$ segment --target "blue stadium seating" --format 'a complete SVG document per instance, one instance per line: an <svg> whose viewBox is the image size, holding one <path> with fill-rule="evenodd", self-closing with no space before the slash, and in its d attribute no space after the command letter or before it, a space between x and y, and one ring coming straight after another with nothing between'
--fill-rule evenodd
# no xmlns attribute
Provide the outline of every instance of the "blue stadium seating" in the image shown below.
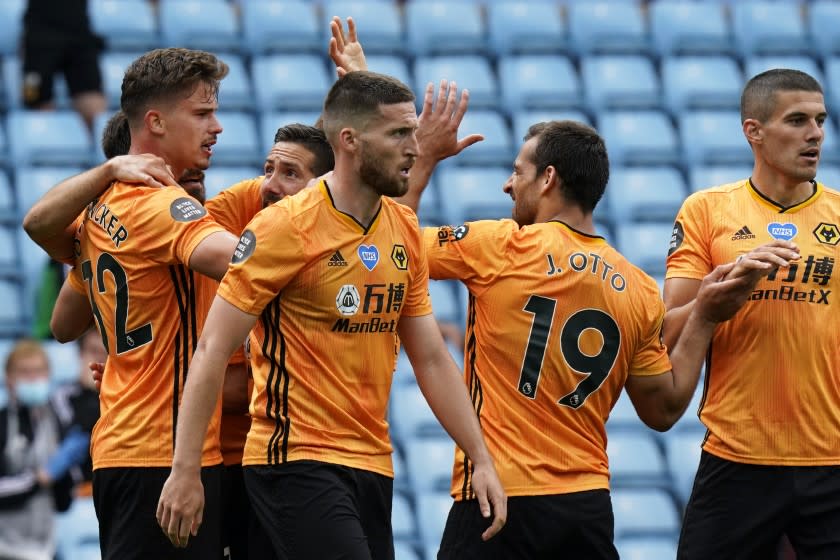
<svg viewBox="0 0 840 560"><path fill-rule="evenodd" d="M416 380L410 362L404 349L400 348L397 358L392 385L392 391L394 391L397 386L404 385L408 385L410 386L416 383Z"/></svg>
<svg viewBox="0 0 840 560"><path fill-rule="evenodd" d="M510 113L525 109L566 109L579 107L581 103L581 85L577 73L568 58L562 56L546 55L525 55L500 58L499 63L499 77L504 108Z"/></svg>
<svg viewBox="0 0 840 560"><path fill-rule="evenodd" d="M0 279L0 301L4 302L0 307L0 337L8 338L22 335L28 331L26 327L26 322L29 318L25 315L22 303L22 293L20 284L15 281Z"/></svg>
<svg viewBox="0 0 840 560"><path fill-rule="evenodd" d="M740 118L738 111L695 111L686 113L679 118L681 140L685 159L684 163L690 166L701 164L753 164L753 158L752 151L742 131Z"/></svg>
<svg viewBox="0 0 840 560"><path fill-rule="evenodd" d="M661 487L667 489L670 482L664 459L652 436L642 431L634 433L628 432L610 432L608 437L607 448L611 478L610 482L611 488L648 487Z"/></svg>
<svg viewBox="0 0 840 560"><path fill-rule="evenodd" d="M88 12L92 29L106 40L109 50L145 51L158 47L160 40L158 33L157 24L152 4L146 0L91 0L88 7Z"/></svg>
<svg viewBox="0 0 840 560"><path fill-rule="evenodd" d="M806 32L799 4L791 2L763 1L735 1L731 4L733 27L736 47L744 58L753 54L772 53L807 53L811 43Z"/></svg>
<svg viewBox="0 0 840 560"><path fill-rule="evenodd" d="M749 79L758 74L764 71L775 68L789 68L799 70L809 74L822 84L824 84L823 76L814 58L802 55L766 55L747 58L745 65L745 79Z"/></svg>
<svg viewBox="0 0 840 560"><path fill-rule="evenodd" d="M729 52L732 48L732 37L723 11L717 2L701 2L682 0L661 0L649 4L649 10L653 43L658 54L663 57L678 54L717 54Z"/></svg>
<svg viewBox="0 0 840 560"><path fill-rule="evenodd" d="M821 149L820 161L832 164L840 163L840 140L838 137L837 128L830 118L823 123L824 137L823 143Z"/></svg>
<svg viewBox="0 0 840 560"><path fill-rule="evenodd" d="M631 262L644 270L649 274L662 274L665 270L665 260L672 231L672 222L666 223L623 223L616 226L617 243L616 248Z"/></svg>
<svg viewBox="0 0 840 560"><path fill-rule="evenodd" d="M808 4L808 22L812 44L821 57L827 57L833 55L840 54L840 27L836 26L840 18L840 5L834 0L814 0Z"/></svg>
<svg viewBox="0 0 840 560"><path fill-rule="evenodd" d="M409 473L415 493L430 492L448 492L451 485L453 463L455 455L454 443L447 437L441 438L410 438L404 441L406 452Z"/></svg>
<svg viewBox="0 0 840 560"><path fill-rule="evenodd" d="M370 55L366 55L366 61L370 70L397 78L406 85L410 85L414 83L411 77L408 65L403 57L391 55L374 54ZM418 101L422 101L425 84L421 87L415 89L415 93L418 97Z"/></svg>
<svg viewBox="0 0 840 560"><path fill-rule="evenodd" d="M314 125L320 116L320 110L318 111L278 111L264 112L260 118L260 137L261 157L263 157L274 144L274 138L278 129L283 126L295 123L310 125Z"/></svg>
<svg viewBox="0 0 840 560"><path fill-rule="evenodd" d="M614 167L610 174L610 181L605 193L605 197L610 215L614 223L638 221L673 221L688 192L681 174L673 167Z"/></svg>
<svg viewBox="0 0 840 560"><path fill-rule="evenodd" d="M2 226L0 229L0 277L20 282L21 276L20 249L18 246L18 228L14 226Z"/></svg>
<svg viewBox="0 0 840 560"><path fill-rule="evenodd" d="M11 55L17 52L19 45L19 41L22 31L22 18L26 5L26 0L4 0L0 5L0 56Z"/></svg>
<svg viewBox="0 0 840 560"><path fill-rule="evenodd" d="M99 560L100 556L99 543L98 524L92 498L78 498L73 501L70 509L56 517L56 538L59 557L66 560Z"/></svg>
<svg viewBox="0 0 840 560"><path fill-rule="evenodd" d="M816 179L827 186L836 189L840 189L840 166L834 165L826 165L822 164L819 168Z"/></svg>
<svg viewBox="0 0 840 560"><path fill-rule="evenodd" d="M80 374L79 367L80 367L79 346L73 342L63 344L53 340L43 342L44 348L47 353L51 369L51 383L55 386L66 384L71 384L77 382Z"/></svg>
<svg viewBox="0 0 840 560"><path fill-rule="evenodd" d="M419 204L417 211L418 218L423 225L439 225L444 223L441 199L436 181L433 177L427 185Z"/></svg>
<svg viewBox="0 0 840 560"><path fill-rule="evenodd" d="M826 81L823 85L826 90L825 100L828 107L831 111L836 111L840 110L840 56L832 56L825 61L825 75Z"/></svg>
<svg viewBox="0 0 840 560"><path fill-rule="evenodd" d="M636 538L632 539L621 539L616 541L615 545L620 557L625 560L673 560L677 554L677 543L675 538Z"/></svg>
<svg viewBox="0 0 840 560"><path fill-rule="evenodd" d="M3 90L5 97L5 105L7 109L19 109L23 107L22 96L22 85L23 81L22 72L22 61L19 57L12 55L3 57L2 64L2 74ZM53 101L57 109L66 109L70 107L70 100L66 83L63 75L59 74L53 77Z"/></svg>
<svg viewBox="0 0 840 560"><path fill-rule="evenodd" d="M501 189L511 174L509 169L493 167L449 167L440 170L437 179L440 189L447 201L444 208L450 224L460 224L464 222L479 219L494 219L510 217L513 204L510 197Z"/></svg>
<svg viewBox="0 0 840 560"><path fill-rule="evenodd" d="M227 167L218 165L214 163L206 172L205 183L206 197L208 200L223 190L239 182L262 175L262 166L244 167Z"/></svg>
<svg viewBox="0 0 840 560"><path fill-rule="evenodd" d="M8 177L5 172L0 171L0 224L19 224L19 214L16 205L12 187Z"/></svg>
<svg viewBox="0 0 840 560"><path fill-rule="evenodd" d="M329 22L333 16L339 16L345 21L348 16L352 16L357 26L360 41L366 53L394 54L403 52L405 48L403 23L397 5L392 2L383 2L379 0L330 0L324 4L322 28L325 32L323 42L331 35L329 29Z"/></svg>
<svg viewBox="0 0 840 560"><path fill-rule="evenodd" d="M699 430L693 431L677 430L666 433L664 440L666 451L666 458L669 472L674 481L674 488L679 498L683 504L687 503L693 485L695 473L699 463L704 432ZM685 414L691 414L690 410Z"/></svg>
<svg viewBox="0 0 840 560"><path fill-rule="evenodd" d="M82 171L81 167L16 167L14 172L15 195L19 210L22 219L24 213L51 188L63 180ZM34 253L44 253L38 248Z"/></svg>
<svg viewBox="0 0 840 560"><path fill-rule="evenodd" d="M624 1L609 1L599 0L588 2L576 2L569 5L567 9L571 48L581 55L598 52L605 53L641 53L649 51L649 40L643 16L637 4Z"/></svg>
<svg viewBox="0 0 840 560"><path fill-rule="evenodd" d="M162 39L167 46L175 46L209 50L214 52L235 51L239 50L241 44L239 22L233 4L223 0L164 0L159 3L160 19Z"/></svg>
<svg viewBox="0 0 840 560"><path fill-rule="evenodd" d="M491 49L498 55L530 53L557 53L566 48L566 29L557 4L552 2L535 2L502 1L487 4L487 10L489 41Z"/></svg>
<svg viewBox="0 0 840 560"><path fill-rule="evenodd" d="M417 496L417 512L420 528L421 537L424 544L427 549L438 550L444 527L453 502L452 498L446 493L422 493Z"/></svg>
<svg viewBox="0 0 840 560"><path fill-rule="evenodd" d="M515 143L521 142L531 126L538 123L555 120L571 120L591 125L591 122L586 114L577 110L567 110L551 111L547 110L527 111L528 110L515 112L512 119L513 139Z"/></svg>
<svg viewBox="0 0 840 560"><path fill-rule="evenodd" d="M104 93L110 109L115 110L120 108L120 103L122 83L125 72L129 65L141 54L140 52L132 53L109 51L102 54L100 58L100 68L102 75ZM97 143L100 138L96 137Z"/></svg>
<svg viewBox="0 0 840 560"><path fill-rule="evenodd" d="M213 148L212 160L214 165L243 165L252 164L257 168L264 160L264 155L259 145L256 124L253 117L248 113L219 113L218 118L224 130L217 138L217 143Z"/></svg>
<svg viewBox="0 0 840 560"><path fill-rule="evenodd" d="M460 323L461 311L456 299L453 282L442 280L431 280L429 283L429 293L435 317L440 321L458 323Z"/></svg>
<svg viewBox="0 0 840 560"><path fill-rule="evenodd" d="M692 193L701 190L711 187L746 179L752 174L752 165L731 165L717 166L698 165L690 168L689 173L689 188Z"/></svg>
<svg viewBox="0 0 840 560"><path fill-rule="evenodd" d="M419 57L414 64L415 85L414 90L418 95L418 100L422 101L422 95L428 82L432 82L437 87L442 78L456 82L459 89L470 89L470 108L495 108L498 103L498 88L493 72L487 59L481 56L473 55L459 55L453 56Z"/></svg>
<svg viewBox="0 0 840 560"><path fill-rule="evenodd" d="M629 55L610 55L606 56L586 57L581 60L581 75L588 109L593 112L611 109L659 108L660 103L660 89L658 79L651 59L645 56Z"/></svg>
<svg viewBox="0 0 840 560"><path fill-rule="evenodd" d="M473 145L459 154L457 158L457 164L464 165L500 165L511 164L515 155L510 131L506 123L500 114L494 111L484 110L476 110L466 112L459 130L461 134L466 135L475 133L484 135L484 140ZM443 162L450 166L456 162Z"/></svg>
<svg viewBox="0 0 840 560"><path fill-rule="evenodd" d="M419 560L416 550L410 545L404 542L396 541L394 545L395 558L402 560Z"/></svg>
<svg viewBox="0 0 840 560"><path fill-rule="evenodd" d="M406 497L399 493L393 495L391 519L393 536L395 540L410 541L416 539L417 534L417 530L413 512L410 504Z"/></svg>
<svg viewBox="0 0 840 560"><path fill-rule="evenodd" d="M6 134L4 128L4 124L0 121L0 169L9 165L8 143L6 139Z"/></svg>
<svg viewBox="0 0 840 560"><path fill-rule="evenodd" d="M284 110L289 111L321 111L324 98L333 80L328 74L323 57L305 54L302 55L272 55L255 57L252 62L252 75L258 77L256 84L256 96L257 106L260 111Z"/></svg>
<svg viewBox="0 0 840 560"><path fill-rule="evenodd" d="M406 5L405 12L408 48L412 55L423 56L435 54L474 53L486 51L486 35L481 16L481 7L476 4L458 4L436 0L414 0Z"/></svg>
<svg viewBox="0 0 840 560"><path fill-rule="evenodd" d="M613 408L610 412L606 426L609 437L614 433L627 431L632 432L644 432L645 426L639 418L631 401L626 391L622 391L619 396Z"/></svg>
<svg viewBox="0 0 840 560"><path fill-rule="evenodd" d="M104 131L108 121L113 115L114 111L106 111L99 114L94 118L92 139L93 141L93 158L92 163L97 164L105 161L105 156L101 142Z"/></svg>
<svg viewBox="0 0 840 560"><path fill-rule="evenodd" d="M393 387L390 404L390 414L394 434L403 441L407 441L410 437L446 437L446 433L432 412L417 385L402 385Z"/></svg>
<svg viewBox="0 0 840 560"><path fill-rule="evenodd" d="M219 95L219 107L225 111L236 110L253 112L254 108L254 97L251 80L242 57L230 54L223 54L219 56L228 66L229 70L228 74L220 84Z"/></svg>
<svg viewBox="0 0 840 560"><path fill-rule="evenodd" d="M679 163L680 153L677 135L671 122L665 114L659 111L642 110L644 111L613 111L600 113L598 128L605 141L609 155L611 164L666 165Z"/></svg>
<svg viewBox="0 0 840 560"><path fill-rule="evenodd" d="M627 537L644 536L652 536L675 537L679 529L679 519L676 508L669 494L662 490L654 489L625 489L621 488L612 490L611 495L615 521L615 536L616 540Z"/></svg>
<svg viewBox="0 0 840 560"><path fill-rule="evenodd" d="M249 53L256 55L280 52L304 52L323 53L325 44L323 39L324 33L318 20L315 6L311 2L292 0L278 2L270 0L249 0L240 3L242 18L243 46Z"/></svg>
<svg viewBox="0 0 840 560"><path fill-rule="evenodd" d="M740 70L732 58L709 56L703 57L693 56L666 58L662 64L662 77L665 105L674 115L678 115L688 109L738 109L743 80Z"/></svg>
<svg viewBox="0 0 840 560"><path fill-rule="evenodd" d="M10 148L11 156L16 165L86 165L92 160L92 148L89 134L81 118L77 113L69 111L43 112L12 111L7 116L7 128L10 137L15 139Z"/></svg>

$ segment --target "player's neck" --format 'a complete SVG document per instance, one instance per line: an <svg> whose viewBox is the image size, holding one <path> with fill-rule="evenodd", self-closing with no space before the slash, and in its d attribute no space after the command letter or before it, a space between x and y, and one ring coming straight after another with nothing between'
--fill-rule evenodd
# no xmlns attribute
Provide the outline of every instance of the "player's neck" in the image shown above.
<svg viewBox="0 0 840 560"><path fill-rule="evenodd" d="M539 223L553 221L559 221L564 223L570 227L585 234L596 235L592 214L585 212L577 206L565 205L538 211L535 222Z"/></svg>
<svg viewBox="0 0 840 560"><path fill-rule="evenodd" d="M381 205L381 196L368 186L362 182L356 173L346 165L340 164L337 160L332 177L327 183L336 209L351 216L362 225L368 226L376 215Z"/></svg>
<svg viewBox="0 0 840 560"><path fill-rule="evenodd" d="M183 174L184 169L172 165L171 160L167 155L165 151L158 143L142 134L138 134L132 138L128 153L129 155L152 154L161 157L169 166L173 177L178 178Z"/></svg>
<svg viewBox="0 0 840 560"><path fill-rule="evenodd" d="M814 185L810 180L801 181L784 176L776 171L756 164L751 177L751 181L754 188L765 197L784 207L790 207L807 200L814 192Z"/></svg>

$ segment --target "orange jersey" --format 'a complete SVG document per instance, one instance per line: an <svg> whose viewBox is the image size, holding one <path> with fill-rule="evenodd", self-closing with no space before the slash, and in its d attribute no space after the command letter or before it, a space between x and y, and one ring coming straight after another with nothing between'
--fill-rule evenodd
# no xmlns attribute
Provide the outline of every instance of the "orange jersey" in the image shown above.
<svg viewBox="0 0 840 560"><path fill-rule="evenodd" d="M771 465L840 465L840 331L833 328L837 319L840 276L833 273L840 239L840 193L817 184L813 196L796 206L783 208L764 197L746 180L697 192L686 200L677 217L665 277L700 279L717 265L734 261L738 256L775 239L792 239L800 249L801 259L789 268L782 269L761 280L743 308L730 320L716 327L707 362L704 392L699 414L708 431L703 447L712 454L736 462Z"/></svg>
<svg viewBox="0 0 840 560"><path fill-rule="evenodd" d="M92 433L91 444L94 468L119 467L151 467L171 465L178 410L188 369L215 287L213 281L191 271L185 266L196 246L209 235L222 230L210 218L204 208L179 188L155 189L115 183L88 206L77 234L77 265L70 277L71 286L89 297L96 322L108 352L100 396L101 416ZM218 441L219 411L217 407L205 439L202 458L203 466L221 463Z"/></svg>
<svg viewBox="0 0 840 560"><path fill-rule="evenodd" d="M600 237L582 234L557 221L519 228L512 220L470 222L458 227L424 228L424 239L432 279L459 279L470 289L464 375L489 448L506 491L511 496L558 494L609 487L605 423L629 375L655 375L670 371L670 363L659 337L665 310L655 281L636 268ZM461 450L457 448L451 493L457 500L473 498L470 480L471 466Z"/></svg>
<svg viewBox="0 0 840 560"><path fill-rule="evenodd" d="M230 232L238 236L252 219L262 208L262 200L259 192L263 176L242 181L226 189L207 201L205 206L217 223ZM251 420L249 415L226 414L223 412L221 422L220 443L225 465L241 464L244 447ZM239 348L228 363L242 363L246 361L243 348Z"/></svg>
<svg viewBox="0 0 840 560"><path fill-rule="evenodd" d="M277 464L306 459L348 466L393 476L386 410L397 350L397 324L401 316L421 316L431 312L427 291L427 267L416 217L410 210L383 196L380 210L368 229L334 207L328 188L322 180L317 187L306 189L263 210L248 226L217 294L244 312L260 316L251 335L250 347L255 391L251 406L252 426L248 435L243 465Z"/></svg>

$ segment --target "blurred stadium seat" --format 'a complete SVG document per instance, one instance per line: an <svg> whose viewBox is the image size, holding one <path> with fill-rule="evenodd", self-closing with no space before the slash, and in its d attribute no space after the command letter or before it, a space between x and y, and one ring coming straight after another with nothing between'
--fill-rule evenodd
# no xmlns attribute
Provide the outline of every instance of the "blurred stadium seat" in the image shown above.
<svg viewBox="0 0 840 560"><path fill-rule="evenodd" d="M511 217L512 204L510 196L501 190L511 173L509 169L493 167L448 167L438 172L438 184L443 197L447 200L444 210L450 224L456 224L479 219L495 219Z"/></svg>
<svg viewBox="0 0 840 560"><path fill-rule="evenodd" d="M631 2L598 0L600 1L574 2L567 7L567 14L571 48L581 55L597 52L606 53L643 53L649 51L649 41L644 19L638 4Z"/></svg>
<svg viewBox="0 0 840 560"><path fill-rule="evenodd" d="M205 182L206 196L208 200L223 190L235 184L245 180L254 178L262 175L263 169L261 165L250 167L238 167L240 166L229 167L213 165L206 172Z"/></svg>
<svg viewBox="0 0 840 560"><path fill-rule="evenodd" d="M716 166L698 165L690 168L689 173L689 190L693 192L711 187L742 180L749 178L752 172L752 166L748 165L736 165Z"/></svg>
<svg viewBox="0 0 840 560"><path fill-rule="evenodd" d="M677 543L675 538L658 538L651 537L647 538L643 538L621 539L616 541L615 545L620 557L625 560L672 560L677 557Z"/></svg>
<svg viewBox="0 0 840 560"><path fill-rule="evenodd" d="M717 54L729 52L732 46L732 38L727 21L720 3L713 1L709 2L676 0L661 0L648 5L653 43L658 54L663 57L676 54L703 54L710 53Z"/></svg>
<svg viewBox="0 0 840 560"><path fill-rule="evenodd" d="M805 27L799 3L772 1L742 1L731 3L733 30L736 48L743 57L764 53L807 53L810 43Z"/></svg>
<svg viewBox="0 0 840 560"><path fill-rule="evenodd" d="M168 46L173 46L207 50L215 52L239 51L241 44L239 21L234 5L224 0L162 0L158 5L161 28L162 40Z"/></svg>
<svg viewBox="0 0 840 560"><path fill-rule="evenodd" d="M10 154L16 165L88 165L92 158L92 147L89 134L80 116L72 111L39 112L25 111L11 111L7 118L7 128L10 137L15 139L10 146Z"/></svg>
<svg viewBox="0 0 840 560"><path fill-rule="evenodd" d="M666 433L664 440L668 470L674 482L674 488L682 503L686 504L690 495L701 454L701 449L704 433L698 430L694 431L679 430Z"/></svg>
<svg viewBox="0 0 840 560"><path fill-rule="evenodd" d="M256 124L252 115L246 113L220 112L217 116L224 130L217 138L217 143L213 148L213 165L243 165L252 164L257 168L263 163L265 155L260 148Z"/></svg>
<svg viewBox="0 0 840 560"><path fill-rule="evenodd" d="M235 110L254 112L254 95L252 89L250 77L243 58L234 54L227 53L219 56L223 61L228 64L229 72L220 85L219 94L219 107L226 111Z"/></svg>
<svg viewBox="0 0 840 560"><path fill-rule="evenodd" d="M735 111L695 111L682 114L679 119L680 135L685 159L684 163L690 166L701 164L753 164L752 150L743 134L739 113Z"/></svg>
<svg viewBox="0 0 840 560"><path fill-rule="evenodd" d="M250 0L239 3L242 14L243 47L253 55L281 52L305 52L322 53L324 49L324 33L317 16L315 5L308 1L287 0L283 2L268 0Z"/></svg>
<svg viewBox="0 0 840 560"><path fill-rule="evenodd" d="M567 47L565 25L558 4L553 2L536 2L500 1L486 4L487 12L490 49L499 55L530 53L558 53Z"/></svg>
<svg viewBox="0 0 840 560"><path fill-rule="evenodd" d="M131 63L143 53L135 52L130 53L124 52L109 51L102 54L100 58L100 67L102 75L104 93L110 109L116 110L120 108L120 102L123 78L126 70Z"/></svg>
<svg viewBox="0 0 840 560"><path fill-rule="evenodd" d="M26 0L3 0L0 4L0 56L15 54L18 50L19 46L19 42L22 32L22 19L26 4Z"/></svg>
<svg viewBox="0 0 840 560"><path fill-rule="evenodd" d="M459 128L459 134L465 135L477 133L484 136L484 140L473 145L459 154L457 158L457 165L510 165L515 157L515 153L510 131L506 122L499 113L489 110L471 110L466 113Z"/></svg>
<svg viewBox="0 0 840 560"><path fill-rule="evenodd" d="M631 262L651 275L665 273L665 261L672 232L673 222L661 223L621 223L616 225L617 249Z"/></svg>
<svg viewBox="0 0 840 560"><path fill-rule="evenodd" d="M621 431L609 433L607 445L610 473L610 488L645 487L659 487L666 489L670 487L670 481L663 456L651 435L643 431L634 433Z"/></svg>
<svg viewBox="0 0 840 560"><path fill-rule="evenodd" d="M585 113L577 110L564 110L554 111L546 110L526 111L528 110L515 112L512 119L513 141L517 145L522 142L530 127L535 124L555 120L571 120L591 125L589 118Z"/></svg>
<svg viewBox="0 0 840 560"><path fill-rule="evenodd" d="M834 0L814 0L808 3L808 25L812 42L817 54L823 58L840 53L840 28L836 24L840 19L840 4Z"/></svg>
<svg viewBox="0 0 840 560"><path fill-rule="evenodd" d="M409 501L400 492L393 495L391 519L393 536L396 541L414 541L417 537L417 530L413 512Z"/></svg>
<svg viewBox="0 0 840 560"><path fill-rule="evenodd" d="M614 167L610 174L609 185L604 193L612 221L617 224L636 221L673 221L683 201L687 195L687 189L681 174L673 167Z"/></svg>
<svg viewBox="0 0 840 560"><path fill-rule="evenodd" d="M558 55L525 55L500 58L499 63L499 78L503 107L510 113L524 109L529 110L566 109L580 107L582 98L582 90L579 78L570 60L566 57Z"/></svg>
<svg viewBox="0 0 840 560"><path fill-rule="evenodd" d="M581 62L581 75L588 109L593 112L601 111L605 109L621 109L658 108L660 104L660 88L654 65L649 57L634 55L608 55L606 56L584 57Z"/></svg>
<svg viewBox="0 0 840 560"><path fill-rule="evenodd" d="M313 126L320 117L320 111L273 111L269 112L263 112L260 118L260 142L261 158L267 153L274 144L274 139L278 129L289 124L298 123Z"/></svg>
<svg viewBox="0 0 840 560"><path fill-rule="evenodd" d="M427 549L438 550L440 542L448 515L453 503L453 499L446 493L420 493L417 497L417 514L419 522L422 541Z"/></svg>
<svg viewBox="0 0 840 560"><path fill-rule="evenodd" d="M422 93L425 89L427 83L431 82L437 87L442 78L456 82L459 89L469 89L471 113L473 108L495 108L498 104L498 88L494 74L488 61L484 56L470 55L455 55L451 56L418 57L414 64L415 85L414 90L418 96L418 101L422 101Z"/></svg>
<svg viewBox="0 0 840 560"><path fill-rule="evenodd" d="M151 3L146 0L91 0L88 7L88 12L92 29L106 40L109 50L146 51L157 47L160 42L155 14Z"/></svg>
<svg viewBox="0 0 840 560"><path fill-rule="evenodd" d="M413 489L416 494L427 492L448 492L451 484L455 452L454 443L447 437L440 438L408 438L404 443L406 450L408 468Z"/></svg>
<svg viewBox="0 0 840 560"><path fill-rule="evenodd" d="M406 4L405 11L407 45L411 55L422 56L433 54L478 53L486 52L486 35L483 23L480 5L465 3L461 4L436 0L414 0Z"/></svg>
<svg viewBox="0 0 840 560"><path fill-rule="evenodd" d="M414 83L411 76L407 62L403 57L393 55L375 54L365 55L369 70L395 77L405 84L410 85ZM422 102L425 84L419 84L421 87L415 89L418 100Z"/></svg>
<svg viewBox="0 0 840 560"><path fill-rule="evenodd" d="M611 491L615 522L615 540L627 537L648 536L677 537L680 523L676 507L670 495L663 490L653 489L641 489L619 488Z"/></svg>
<svg viewBox="0 0 840 560"><path fill-rule="evenodd" d="M801 55L762 55L748 58L745 63L745 79L749 79L758 74L767 70L775 68L789 68L799 70L809 74L822 84L824 83L823 75L819 68L815 59L809 56Z"/></svg>
<svg viewBox="0 0 840 560"><path fill-rule="evenodd" d="M331 35L329 28L329 22L333 16L340 16L344 21L348 17L352 16L359 31L359 37L364 47L365 53L379 53L391 55L401 53L405 50L405 34L400 11L396 3L377 0L331 0L324 3L324 20L320 27L324 32L318 50L321 51ZM368 68L375 69L370 64Z"/></svg>
<svg viewBox="0 0 840 560"><path fill-rule="evenodd" d="M662 76L665 106L675 115L681 115L685 110L700 109L739 109L741 90L743 86L743 77L734 59L723 56L685 56L666 58L662 64Z"/></svg>
<svg viewBox="0 0 840 560"><path fill-rule="evenodd" d="M333 80L327 71L323 57L308 54L298 55L272 55L255 57L252 61L252 74L256 77L255 88L257 105L260 111L284 110L301 111L321 111L324 98Z"/></svg>
<svg viewBox="0 0 840 560"><path fill-rule="evenodd" d="M634 111L623 110L600 113L598 129L606 144L611 164L628 165L677 165L680 161L680 152L677 134L669 118L661 111L644 110Z"/></svg>
<svg viewBox="0 0 840 560"><path fill-rule="evenodd" d="M413 437L447 437L446 433L430 409L428 404L417 386L408 384L409 385L395 386L391 396L390 407L390 415L394 432L403 442Z"/></svg>

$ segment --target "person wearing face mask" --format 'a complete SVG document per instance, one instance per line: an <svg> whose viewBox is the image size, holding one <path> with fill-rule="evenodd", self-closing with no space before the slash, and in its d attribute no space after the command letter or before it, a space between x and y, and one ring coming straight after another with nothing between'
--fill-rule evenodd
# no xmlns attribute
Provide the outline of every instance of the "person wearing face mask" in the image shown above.
<svg viewBox="0 0 840 560"><path fill-rule="evenodd" d="M22 340L15 344L6 360L5 371L9 402L0 412L0 540L0 557L15 560L50 560L54 555L53 516L55 510L64 511L70 506L72 479L68 472L60 475L50 463L69 425L70 417L59 412L50 399L50 368L46 353L38 341Z"/></svg>

